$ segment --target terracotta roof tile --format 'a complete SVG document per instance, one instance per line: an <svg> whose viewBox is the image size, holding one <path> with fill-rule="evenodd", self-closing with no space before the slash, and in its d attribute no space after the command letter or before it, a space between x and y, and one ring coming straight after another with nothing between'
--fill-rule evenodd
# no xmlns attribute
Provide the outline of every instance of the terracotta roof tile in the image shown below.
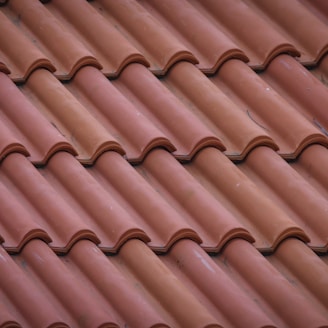
<svg viewBox="0 0 328 328"><path fill-rule="evenodd" d="M32 40L29 40L25 35L20 32L16 21L12 22L10 20L3 12L7 7L2 7L0 13L0 26L2 33L0 33L0 39L1 43L0 54L1 61L5 66L5 73L8 73L11 78L15 81L19 81L24 80L36 67L43 67L48 69L53 72L56 69L51 61L33 44ZM24 56L20 55L24 52Z"/></svg>
<svg viewBox="0 0 328 328"><path fill-rule="evenodd" d="M328 56L326 35L328 31L328 8L324 0L295 0L266 2L255 0L194 0L44 1L0 1L0 327L305 327L328 327L328 201L328 136L327 107Z"/></svg>
<svg viewBox="0 0 328 328"><path fill-rule="evenodd" d="M140 62L147 66L150 65L142 54L121 35L115 26L106 21L101 15L90 6L88 2L81 0L73 0L68 3L65 1L51 1L46 4L46 8L64 25L65 29L69 31L74 35L73 39L79 40L85 47L91 51L102 66L102 70L104 74L109 76L116 75L129 63L134 62ZM115 43L115 47L111 46Z"/></svg>
<svg viewBox="0 0 328 328"><path fill-rule="evenodd" d="M327 251L328 231L328 222L327 218L328 204L327 200L320 192L314 188L300 175L280 157L270 149L266 147L259 147L250 153L245 162L241 163L239 166L242 171L261 188L262 192L266 195L290 217L296 223L306 231L310 239L309 245L314 249L323 251Z"/></svg>
<svg viewBox="0 0 328 328"><path fill-rule="evenodd" d="M19 152L29 157L31 161L37 164L45 163L53 153L59 150L65 150L75 154L75 151L68 141L57 131L53 125L43 117L28 99L26 99L15 84L10 80L8 76L0 72L0 109L1 107L0 118L1 131L2 137L0 143L1 158L12 152Z"/></svg>
<svg viewBox="0 0 328 328"><path fill-rule="evenodd" d="M22 326L60 324L65 327L81 326L82 322L88 326L105 324L120 327L127 325L138 327L154 327L158 325L165 327L203 327L211 325L215 327L242 327L246 324L251 327L263 326L282 327L323 327L327 325L326 294L323 289L313 296L312 292L324 285L324 280L327 275L328 266L299 240L291 238L282 242L275 254L265 257L246 241L238 239L229 242L221 254L210 256L196 244L189 240L182 240L175 244L169 253L159 257L154 254L141 241L132 239L123 246L116 256L106 256L92 242L85 240L77 242L66 256L58 257L40 240L31 241L20 254L10 257L2 248L0 260L7 264L0 267L1 285L5 302L2 310L5 314L4 319L15 321ZM42 316L35 316L41 306L45 311ZM32 287L35 291L32 298L29 291ZM305 266L307 270L300 271L299 266ZM16 295L16 289L20 290L20 299ZM19 277L15 280L8 278Z"/></svg>

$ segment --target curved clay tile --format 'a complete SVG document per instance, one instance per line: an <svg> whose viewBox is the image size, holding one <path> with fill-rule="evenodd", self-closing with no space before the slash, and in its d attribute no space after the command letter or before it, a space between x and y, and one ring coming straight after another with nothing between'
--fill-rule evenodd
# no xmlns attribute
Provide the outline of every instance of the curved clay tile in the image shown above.
<svg viewBox="0 0 328 328"><path fill-rule="evenodd" d="M176 148L163 132L158 129L156 125L151 122L146 115L121 92L98 70L91 67L83 67L76 75L71 83L67 87L69 90L94 117L99 122L116 138L126 153L127 159L132 162L140 162L150 149L160 146L172 151L176 151ZM156 78L145 68L144 68L153 83L157 82Z"/></svg>
<svg viewBox="0 0 328 328"><path fill-rule="evenodd" d="M24 81L33 70L38 67L43 67L53 72L55 71L55 68L48 58L34 45L32 41L27 38L22 34L17 26L19 26L20 20L12 22L6 17L4 13L0 9L0 45L1 43L0 56L1 60L5 66L10 72L6 71L10 78L17 82Z"/></svg>
<svg viewBox="0 0 328 328"><path fill-rule="evenodd" d="M10 74L11 73L7 66L2 62L0 60L0 72L7 74Z"/></svg>
<svg viewBox="0 0 328 328"><path fill-rule="evenodd" d="M7 75L0 73L0 106L1 110L0 114L1 124L5 126L1 133L5 136L0 145L7 141L7 152L18 151L26 155L30 154L29 158L33 163L38 164L45 163L52 154L59 150L64 150L75 154L75 150L65 139L37 110L20 91L16 85L11 81ZM1 145L2 147L1 152L6 147Z"/></svg>
<svg viewBox="0 0 328 328"><path fill-rule="evenodd" d="M256 302L264 313L268 315L275 324L274 327L298 327L302 328L315 327L323 327L327 326L328 320L327 316L320 311L306 294L304 295L300 289L282 273L277 270L272 264L251 245L244 240L236 239L230 242L224 249L222 253L222 257L212 257L215 261L229 276L233 280L237 282L239 287L246 292L249 298ZM301 272L306 272L307 267L302 267ZM309 266L316 266L316 263L309 263ZM286 263L287 268L290 265Z"/></svg>
<svg viewBox="0 0 328 328"><path fill-rule="evenodd" d="M217 199L212 195L195 179L184 168L173 156L164 150L160 149L156 149L147 155L142 165L135 168L145 179L186 221L199 235L202 240L201 246L208 251L219 251L227 241L233 238L240 237L252 242L254 241L253 237L231 212L225 208L221 201Z"/></svg>
<svg viewBox="0 0 328 328"><path fill-rule="evenodd" d="M118 326L123 327L125 325L138 328L151 327L159 327L168 328L167 315L161 315L160 311L153 304L151 298L147 298L144 293L141 292L140 288L135 288L135 279L127 274L124 269L122 271L123 264L120 255L110 257L106 257L99 249L99 248L90 241L82 240L74 245L67 257L69 261L63 261L78 280L83 281L83 285L87 290L93 301L100 307L105 306L115 313L119 314L115 318ZM155 255L147 252L153 259ZM105 302L100 296L105 296Z"/></svg>
<svg viewBox="0 0 328 328"><path fill-rule="evenodd" d="M140 283L142 289L156 299L158 299L161 306L165 312L170 314L170 317L173 317L175 323L170 326L177 326L194 328L203 327L210 327L217 328L222 327L209 312L191 293L182 282L179 281L175 276L151 251L145 244L138 240L130 240L120 249L120 256L125 266L130 272Z"/></svg>
<svg viewBox="0 0 328 328"><path fill-rule="evenodd" d="M116 323L116 313L101 305L100 302L94 302L94 298L90 297L90 291L83 285L83 273L77 277L69 268L45 243L39 240L33 240L26 245L17 259L16 264L17 268L22 267L24 271L18 276L22 281L27 281L26 288L19 294L23 299L27 297L26 292L35 297L35 301L40 301L44 298L47 300L46 304L50 306L52 310L49 314L48 321L53 320L51 327L77 327L81 325L99 327L120 327ZM25 319L38 318L38 312L43 308L43 304L38 307L29 307L26 303L25 307L30 310L30 316ZM29 322L27 326L40 327L50 327L50 324L46 325L33 325ZM37 287L31 288L31 284L37 280ZM53 319L55 313L57 317L57 322ZM43 298L37 294L42 292Z"/></svg>
<svg viewBox="0 0 328 328"><path fill-rule="evenodd" d="M236 165L215 149L211 148L206 148L198 153L190 164L184 165L185 169L200 183L205 187L207 192L217 199L251 234L255 240L254 246L258 249L265 252L274 250L281 241L289 236L294 236L306 242L310 240L298 224L297 224L273 202L263 194L262 190L255 185L249 178L240 171ZM265 215L266 219L262 220Z"/></svg>
<svg viewBox="0 0 328 328"><path fill-rule="evenodd" d="M189 238L201 244L200 237L185 220L185 218L180 216L154 189L136 172L134 168L121 157L112 152L106 152L97 161L93 167L88 168L88 172L92 174L96 180L105 188L107 192L111 195L130 213L130 217L143 229L150 238L148 245L154 250L160 252L166 251L178 240L184 238Z"/></svg>
<svg viewBox="0 0 328 328"><path fill-rule="evenodd" d="M328 266L323 262L321 258L299 240L291 238L284 241L277 249L273 255L269 257L270 262L290 281L292 281L295 286L306 295L310 303L315 306L318 313L320 311L327 319L328 293Z"/></svg>
<svg viewBox="0 0 328 328"><path fill-rule="evenodd" d="M287 2L283 0L272 1L252 0L244 0L244 1L257 7L257 10L266 15L265 19L266 19L283 35L290 41L301 54L301 55L299 60L305 65L312 65L318 62L318 61L324 54L328 52L327 31L327 26L317 17L297 0L291 0Z"/></svg>
<svg viewBox="0 0 328 328"><path fill-rule="evenodd" d="M1 185L0 183L0 209L1 207L0 216L0 223L2 234L4 238L1 237L2 246L9 252L19 252L24 245L30 240L34 238L38 238L50 244L51 240L48 234L34 219L33 215L31 215L20 201L22 197L21 196L10 191L10 187L7 189L8 179L0 166ZM18 160L19 160L19 154L13 154L8 156Z"/></svg>
<svg viewBox="0 0 328 328"><path fill-rule="evenodd" d="M237 58L244 61L248 61L247 55L230 39L225 34L221 29L216 27L212 22L207 20L204 16L185 0L176 1L172 0L168 1L150 1L144 0L139 3L176 38L196 57L199 63L195 66L206 73L214 73L221 64L230 58Z"/></svg>
<svg viewBox="0 0 328 328"><path fill-rule="evenodd" d="M327 217L328 207L328 202L326 198L299 174L286 162L276 153L266 147L258 147L249 154L246 160L240 167L245 174L258 186L258 188L289 216L295 223L301 227L310 239L307 245L316 250L322 250L327 247L328 237L328 221Z"/></svg>
<svg viewBox="0 0 328 328"><path fill-rule="evenodd" d="M31 40L38 49L49 58L56 68L55 75L61 79L70 79L81 66L90 65L100 68L102 67L92 53L61 24L59 20L54 17L38 0L24 1L19 1L13 0L7 6L8 10L4 11L13 22L19 21L19 29L21 33Z"/></svg>
<svg viewBox="0 0 328 328"><path fill-rule="evenodd" d="M138 238L146 242L150 242L150 236L146 235L142 228L125 208L126 204L119 201L115 196L108 193L102 185L98 183L76 159L66 152L61 152L54 155L49 161L45 169L40 169L40 174L44 177L55 193L54 197L61 197L63 200L63 207L70 207L72 218L70 222L74 219L78 220L79 225L83 224L88 231L91 231L96 238L100 248L107 252L114 252L127 240L131 238ZM83 237L81 233L75 236L77 240Z"/></svg>
<svg viewBox="0 0 328 328"><path fill-rule="evenodd" d="M327 25L328 21L328 4L326 0L297 0L299 1L309 10L317 17Z"/></svg>
<svg viewBox="0 0 328 328"><path fill-rule="evenodd" d="M26 156L30 155L26 148L24 146L15 136L7 126L6 122L4 120L0 120L0 161L2 161L5 157L11 153L20 153Z"/></svg>
<svg viewBox="0 0 328 328"><path fill-rule="evenodd" d="M264 129L259 126L253 121L235 104L229 98L230 94L226 95L217 87L203 74L199 70L189 63L182 62L175 65L168 74L162 81L168 88L201 122L221 140L226 149L224 154L233 159L243 159L250 150L259 145L266 145L276 150L278 149L276 144Z"/></svg>
<svg viewBox="0 0 328 328"><path fill-rule="evenodd" d="M328 118L326 108L328 105L328 89L324 83L316 78L305 68L294 59L286 55L281 55L272 61L263 75L263 78L281 95L290 103L303 115L308 119L313 126L319 131L327 137L328 135ZM317 141L325 145L326 145L326 142Z"/></svg>
<svg viewBox="0 0 328 328"><path fill-rule="evenodd" d="M107 19L112 25L116 26L120 33L143 54L150 64L150 70L157 75L164 75L170 67L176 62L184 60L196 64L198 62L194 55L183 44L177 40L176 35L171 33L144 8L138 2L133 0L113 1L105 1L100 0L91 2L95 9Z"/></svg>
<svg viewBox="0 0 328 328"><path fill-rule="evenodd" d="M182 281L188 289L193 291L193 295L198 299L209 309L211 313L223 327L275 327L274 322L270 319L270 315L266 314L261 308L261 304L256 304L256 301L250 298L244 290L239 286L238 281L234 281L227 271L224 270L197 244L189 240L181 240L175 244L166 256L161 257L162 262L175 274L179 281ZM220 259L223 255L219 254L211 257ZM244 273L240 272L241 276Z"/></svg>
<svg viewBox="0 0 328 328"><path fill-rule="evenodd" d="M51 1L44 5L61 23L66 31L72 34L73 39L79 40L93 55L102 67L102 72L108 76L117 76L128 63L137 62L149 67L148 62L142 54L127 40L121 34L114 25L112 25L101 15L86 1L80 0L60 1Z"/></svg>
<svg viewBox="0 0 328 328"><path fill-rule="evenodd" d="M24 94L34 105L60 132L73 146L77 154L77 159L84 164L92 164L101 153L110 150L116 151L122 155L126 153L117 141L81 104L49 71L40 69L32 73L28 80L21 89Z"/></svg>
<svg viewBox="0 0 328 328"><path fill-rule="evenodd" d="M57 311L53 304L49 303L49 299L37 282L30 279L26 274L26 262L20 262L18 266L2 247L0 247L0 286L1 308L5 307L7 313L6 317L1 315L0 319L1 327L48 327L57 325L64 328L70 327L62 322L62 314ZM7 326L3 324L3 320L7 317L15 319L15 324ZM35 255L36 261L40 260L40 266L45 263ZM38 314L30 316L32 313L36 313L36 309Z"/></svg>
<svg viewBox="0 0 328 328"><path fill-rule="evenodd" d="M294 56L300 56L299 51L282 35L262 17L257 13L246 3L240 0L236 1L225 0L221 1L212 0L206 1L188 0L200 12L215 26L218 32L225 34L230 41L237 45L249 59L248 65L256 69L263 68L276 56L281 53L289 53Z"/></svg>
<svg viewBox="0 0 328 328"><path fill-rule="evenodd" d="M4 221L8 235L8 242L13 240L17 243L15 245L9 244L10 249L16 250L29 239L41 236L45 241L49 242L51 247L58 252L65 252L71 247L73 243L82 238L86 238L98 243L99 240L93 231L83 222L79 216L65 200L46 180L38 170L23 156L19 154L10 154L3 162L1 166L1 172L6 180L6 199L11 201L7 203L8 209L3 215L5 217ZM22 219L22 212L26 213L23 217L26 218L26 222L23 226L24 230L17 230L18 224ZM16 230L14 225L15 221L11 222L12 217L7 217L11 212L18 220L16 223ZM17 208L12 208L17 204L16 197L20 204Z"/></svg>
<svg viewBox="0 0 328 328"><path fill-rule="evenodd" d="M327 136L320 132L316 127L297 111L297 107L292 106L284 96L284 94L280 95L275 89L245 64L236 60L230 60L223 65L216 75L211 78L211 81L224 91L229 97L249 118L266 132L279 147L278 153L285 158L296 158L299 153L308 145L314 143L319 143L328 146L328 141Z"/></svg>
<svg viewBox="0 0 328 328"><path fill-rule="evenodd" d="M160 83L152 74L141 65L134 64L127 67L122 73L119 79L113 81L113 85L119 89L138 109L143 114L151 121L153 125L159 128L171 142L175 146L176 150L172 152L175 157L184 160L190 159L197 152L202 148L206 146L211 146L216 147L221 150L225 150L224 146L218 138L189 111L185 107L177 97ZM188 64L192 67L194 65Z"/></svg>

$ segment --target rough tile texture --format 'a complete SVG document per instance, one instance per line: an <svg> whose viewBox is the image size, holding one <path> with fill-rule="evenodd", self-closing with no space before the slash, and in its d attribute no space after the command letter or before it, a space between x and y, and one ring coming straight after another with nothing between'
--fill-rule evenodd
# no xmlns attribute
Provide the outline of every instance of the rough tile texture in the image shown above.
<svg viewBox="0 0 328 328"><path fill-rule="evenodd" d="M328 6L326 0L205 0L49 0L10 0L0 3L0 327L157 327L302 327L307 328L328 327L328 45Z"/></svg>

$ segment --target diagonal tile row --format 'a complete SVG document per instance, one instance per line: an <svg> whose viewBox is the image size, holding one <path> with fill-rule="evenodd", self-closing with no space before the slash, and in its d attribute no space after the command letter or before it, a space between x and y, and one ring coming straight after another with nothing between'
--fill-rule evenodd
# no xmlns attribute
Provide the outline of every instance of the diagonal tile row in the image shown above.
<svg viewBox="0 0 328 328"><path fill-rule="evenodd" d="M161 1L135 0L109 1L97 0L88 2L84 0L31 1L10 0L0 8L0 28L2 32L0 36L0 60L3 64L0 68L8 73L11 79L18 81L24 80L37 68L47 68L60 79L70 79L82 66L89 65L99 68L106 76L118 76L126 65L133 62L142 64L156 74L163 75L177 62L183 60L194 64L205 73L213 73L228 59L237 58L249 64L253 68L264 68L277 54L288 53L299 58L304 65L316 64L328 50L327 33L327 13L317 1L291 0L287 2L283 0L266 2L254 0L218 1L177 0Z"/></svg>
<svg viewBox="0 0 328 328"><path fill-rule="evenodd" d="M220 254L209 256L197 243L187 239L176 242L167 254L158 257L140 240L132 239L125 243L115 256L107 256L90 240L79 240L65 256L57 256L43 241L35 239L26 244L19 255L10 255L0 246L0 293L1 297L0 312L0 327L73 327L77 326L110 327L276 327L298 327L310 328L328 326L328 277L327 256L319 257L302 242L293 238L285 240L280 244L274 254L265 257L246 241L238 238L229 242Z"/></svg>
<svg viewBox="0 0 328 328"><path fill-rule="evenodd" d="M325 252L328 248L328 176L325 170L328 164L328 150L320 145L313 145L304 150L297 161L288 163L269 147L258 147L250 153L244 162L236 165L216 148L208 147L199 152L191 162L182 164L164 149L158 148L149 153L142 164L133 167L120 155L113 151L103 153L93 166L83 167L69 152L58 152L50 158L46 166L36 168L22 154L12 153L3 160L0 167L0 228L3 247L10 252L19 252L30 239L39 238L48 243L53 250L59 253L66 253L77 240L89 239L98 245L102 251L115 253L123 243L132 238L139 238L155 251L165 253L177 240L188 238L200 244L208 252L218 252L232 238L241 238L253 243L262 252L271 252L287 237L296 237L307 243L314 251Z"/></svg>
<svg viewBox="0 0 328 328"><path fill-rule="evenodd" d="M162 147L168 150L179 160L189 160L201 149L209 146L216 147L232 160L241 160L256 146L268 146L277 151L283 158L294 159L309 145L315 143L328 146L328 118L324 110L328 102L328 91L325 85L291 57L286 54L275 58L263 73L257 74L240 60L228 60L214 76L207 77L192 64L184 61L174 65L164 78L158 79L147 68L137 63L128 65L117 79L109 80L96 68L89 66L81 68L72 80L66 83L59 82L47 69L36 69L23 85L15 85L8 76L0 72L0 158L4 157L13 152L19 152L25 155L36 165L45 164L50 157L59 150L65 150L76 156L82 164L92 164L104 151L113 150L124 156L132 163L140 163L152 148Z"/></svg>

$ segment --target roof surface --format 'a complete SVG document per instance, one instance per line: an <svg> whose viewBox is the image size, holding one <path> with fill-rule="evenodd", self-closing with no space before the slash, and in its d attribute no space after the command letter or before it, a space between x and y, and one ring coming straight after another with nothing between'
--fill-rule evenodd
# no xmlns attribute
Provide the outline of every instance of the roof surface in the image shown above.
<svg viewBox="0 0 328 328"><path fill-rule="evenodd" d="M208 0L204 1L190 0L51 0L10 0L0 2L0 327L196 327L328 327L328 3L324 0Z"/></svg>

